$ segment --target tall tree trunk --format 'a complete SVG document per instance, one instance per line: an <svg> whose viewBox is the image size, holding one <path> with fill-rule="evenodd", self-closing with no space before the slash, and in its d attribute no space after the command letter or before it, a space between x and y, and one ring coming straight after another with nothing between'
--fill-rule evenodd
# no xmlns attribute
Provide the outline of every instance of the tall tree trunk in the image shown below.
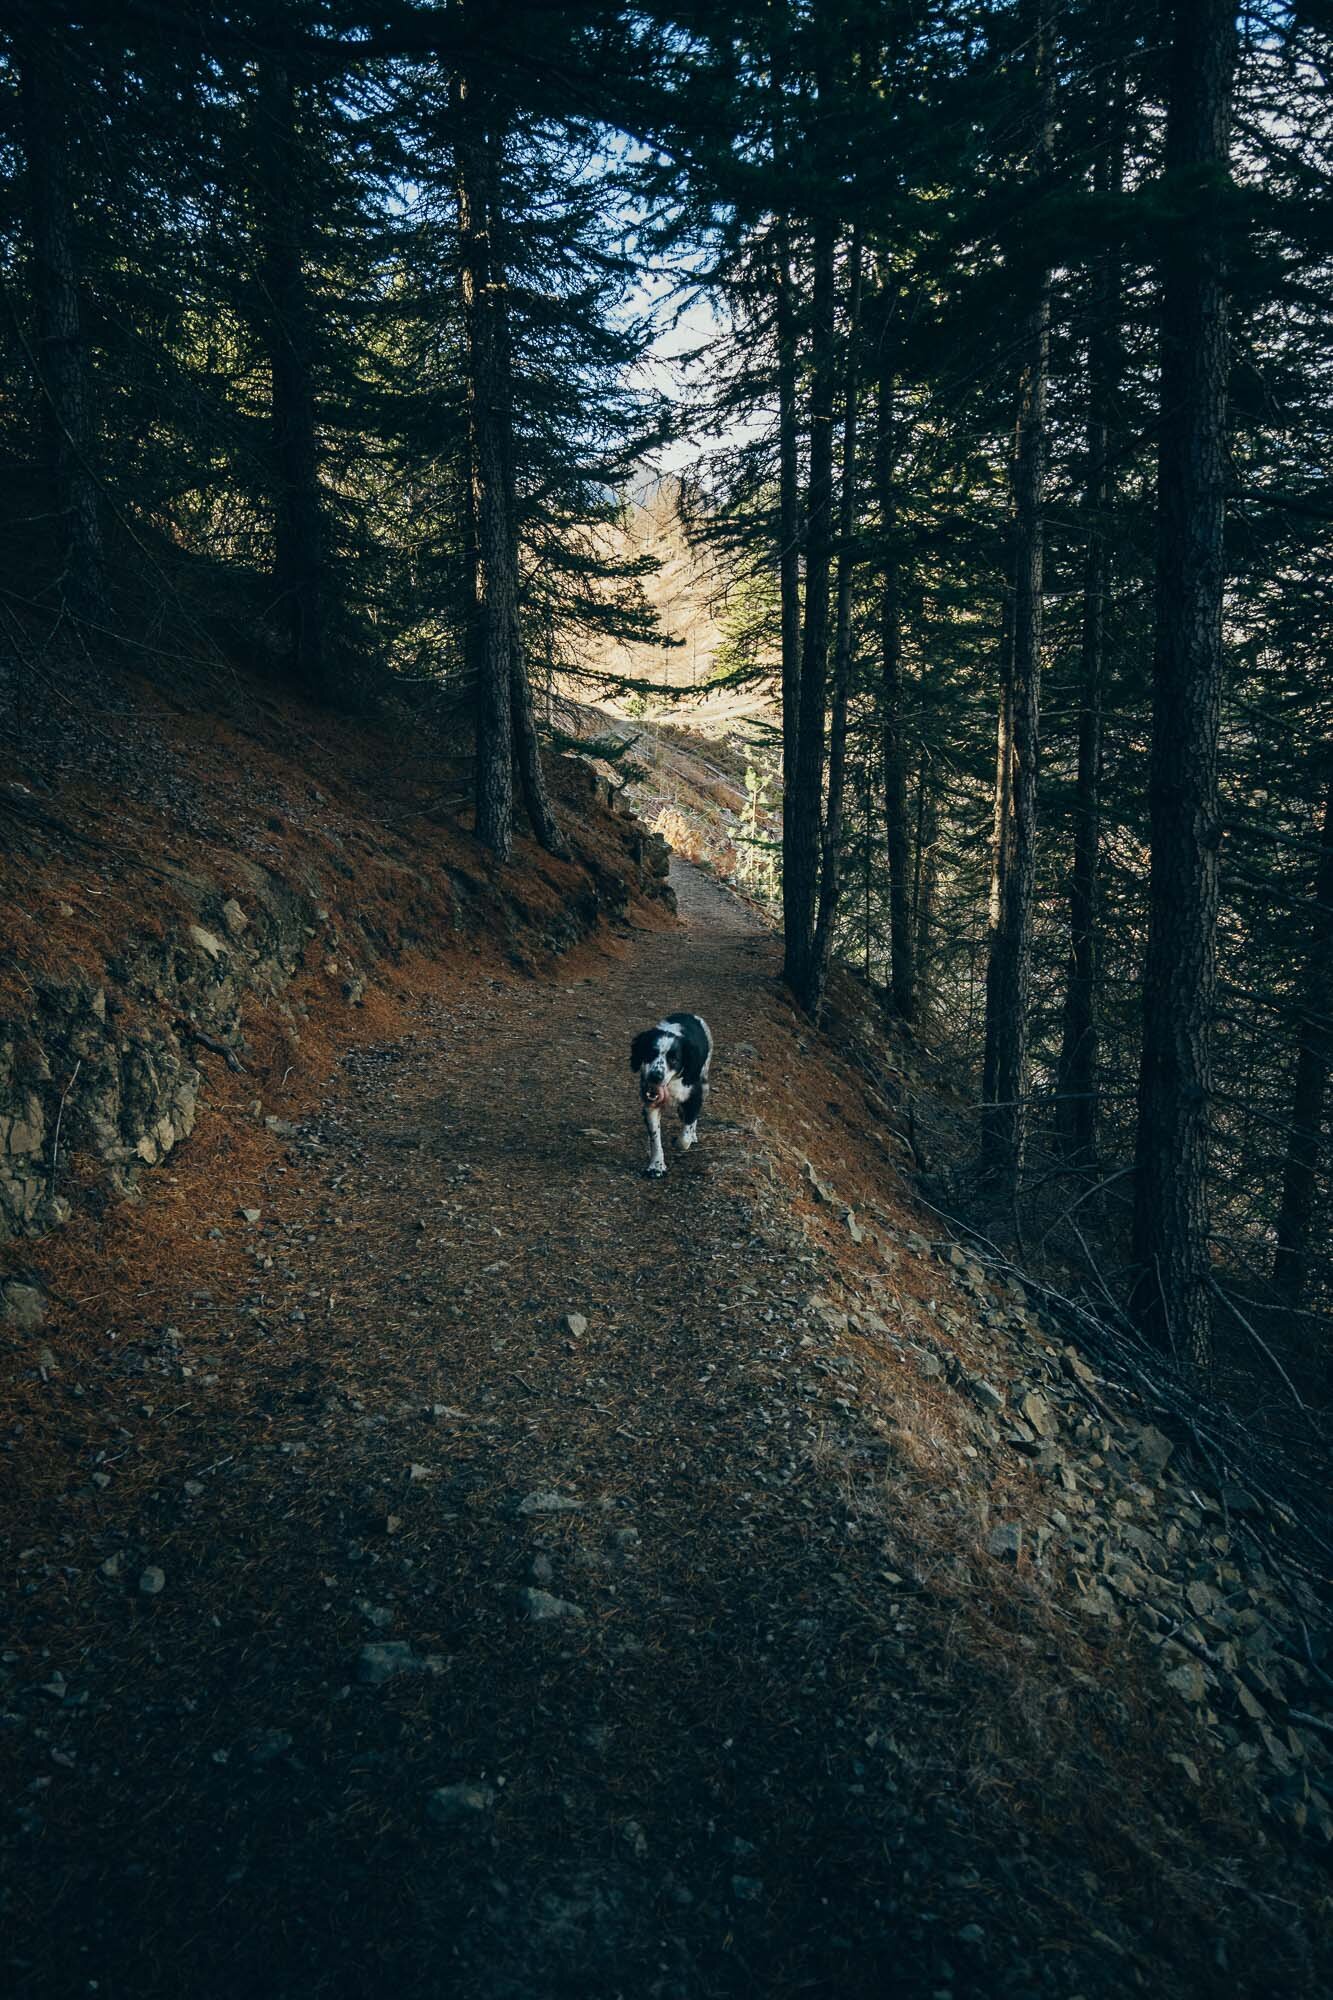
<svg viewBox="0 0 1333 2000"><path fill-rule="evenodd" d="M289 669L297 684L314 695L328 692L325 635L325 528L318 476L318 446L313 378L313 320L303 256L309 232L303 189L297 84L288 67L277 57L263 66L258 105L257 155L260 160L266 341L271 369L271 429L274 464L274 528L273 577L287 640Z"/></svg>
<svg viewBox="0 0 1333 2000"><path fill-rule="evenodd" d="M923 748L917 769L917 795L915 799L913 845L913 1004L918 1015L929 1002L929 967L935 927L935 886L938 874L936 845L939 832L939 805L931 779L931 755Z"/></svg>
<svg viewBox="0 0 1333 2000"><path fill-rule="evenodd" d="M856 445L862 258L860 231L853 229L849 255L847 344L845 373L833 684L827 803L822 846L819 903L809 980L811 1013L818 1019L826 984L834 924L841 888L841 851L844 823L847 742L852 650L852 586L855 567Z"/></svg>
<svg viewBox="0 0 1333 2000"><path fill-rule="evenodd" d="M1104 249L1095 271L1088 361L1089 395L1086 484L1084 497L1085 553L1076 786L1070 890L1070 943L1057 1093L1059 1131L1072 1161L1089 1167L1095 1161L1098 1123L1099 1055L1098 1011L1100 976L1099 893L1103 689L1112 568L1108 531L1114 489L1109 456L1111 430L1122 366L1120 323L1122 280L1120 251L1117 246ZM1094 192L1103 197L1120 196L1124 177L1124 70L1118 64L1107 86L1107 100L1100 109L1099 149L1094 171Z"/></svg>
<svg viewBox="0 0 1333 2000"><path fill-rule="evenodd" d="M890 322L894 305L886 263L880 269L881 324L876 392L875 481L883 553L879 611L881 660L880 721L890 928L890 992L894 1011L905 1023L914 1019L915 975L912 911L912 858L908 827L906 752L903 707L901 565L898 543L896 381L890 342Z"/></svg>
<svg viewBox="0 0 1333 2000"><path fill-rule="evenodd" d="M61 595L71 612L95 625L108 625L105 564L92 455L93 438L91 370L82 325L74 230L67 119L71 87L59 27L37 24L17 37L26 163L27 223L31 246L36 362L41 393L44 454L53 503L60 520Z"/></svg>
<svg viewBox="0 0 1333 2000"><path fill-rule="evenodd" d="M568 851L551 803L541 759L534 704L521 623L521 584L519 554L519 509L513 426L514 398L512 344L507 302L508 285L500 189L503 142L497 127L488 136L488 195L491 207L492 274L500 380L497 419L500 427L509 582L506 595L510 608L509 654L514 755L523 801L534 837L546 851L562 855Z"/></svg>
<svg viewBox="0 0 1333 2000"><path fill-rule="evenodd" d="M797 331L791 267L791 220L785 208L776 214L774 297L777 370L779 443L779 561L783 754L783 830L784 858L789 851L800 709L801 641L799 451L797 400ZM783 99L785 62L785 21L775 28L771 75L773 163L778 177L787 169L786 117ZM784 912L788 907L784 864Z"/></svg>
<svg viewBox="0 0 1333 2000"><path fill-rule="evenodd" d="M914 968L914 1003L918 1011L929 998L929 973L937 876L937 853L938 804L931 782L931 766L928 753L923 747L919 760L916 790L913 884L911 913Z"/></svg>
<svg viewBox="0 0 1333 2000"><path fill-rule="evenodd" d="M808 1012L814 1001L813 967L814 933L821 850L825 712L832 544L834 410L836 383L835 310L835 225L826 212L816 217L813 234L809 475L806 515L806 568L800 694L791 815L784 869L785 979ZM821 87L820 103L827 108L830 94Z"/></svg>
<svg viewBox="0 0 1333 2000"><path fill-rule="evenodd" d="M994 1005L990 996L1001 975L1001 947L1006 878L1010 856L1010 832L1012 819L1013 762L1013 580L1012 568L1006 582L1001 624L996 761L987 912L986 1023L988 1031ZM989 1105L996 1095L998 1041L988 1032L984 1036L982 1102Z"/></svg>
<svg viewBox="0 0 1333 2000"><path fill-rule="evenodd" d="M1047 449L1046 399L1049 358L1049 275L1043 271L1022 332L1023 359L1013 465L1012 651L1007 700L1010 769L1008 809L999 843L999 922L992 935L987 977L985 1039L986 1080L981 1127L981 1167L1014 1187L1020 1170L1024 1136L1032 916L1034 895L1044 542L1044 486ZM1038 101L1034 150L1034 176L1040 181L1048 167L1052 101L1048 25L1044 12L1039 14L1034 49ZM1003 764L1006 728L1002 705L999 762ZM1003 782L997 785L997 801L1003 797Z"/></svg>
<svg viewBox="0 0 1333 2000"><path fill-rule="evenodd" d="M494 270L487 134L470 79L456 76L452 91L463 313L467 339L471 504L476 526L476 614L472 654L475 665L474 706L476 737L474 788L476 837L502 860L511 858L513 836L513 639L517 628L516 569L510 552L506 505L507 471L503 430L505 381L498 315L499 275Z"/></svg>
<svg viewBox="0 0 1333 2000"><path fill-rule="evenodd" d="M1290 1128L1273 1271L1273 1283L1289 1309L1301 1306L1308 1281L1308 1263L1330 1071L1333 1066L1333 779L1330 775L1324 810L1319 863L1316 876L1303 1009L1299 1021Z"/></svg>
<svg viewBox="0 0 1333 2000"><path fill-rule="evenodd" d="M1173 12L1165 176L1188 211L1164 255L1158 489L1159 520L1150 819L1152 852L1136 1153L1133 1313L1146 1338L1204 1370L1212 1359L1207 1156L1211 1075L1210 1040L1216 988L1219 820L1217 754L1222 674L1223 553L1228 358L1222 203L1228 160L1237 17L1227 0L1177 0Z"/></svg>

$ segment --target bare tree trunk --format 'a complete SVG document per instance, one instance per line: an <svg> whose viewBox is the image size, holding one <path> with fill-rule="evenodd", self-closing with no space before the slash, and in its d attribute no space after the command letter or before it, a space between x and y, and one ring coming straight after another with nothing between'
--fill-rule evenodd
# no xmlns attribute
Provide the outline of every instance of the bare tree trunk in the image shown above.
<svg viewBox="0 0 1333 2000"><path fill-rule="evenodd" d="M1103 684L1112 571L1107 520L1114 494L1109 458L1110 433L1122 366L1120 327L1122 277L1119 247L1106 248L1095 271L1089 354L1088 466L1084 502L1086 545L1084 576L1078 750L1070 895L1070 945L1057 1092L1058 1127L1071 1160L1090 1167L1095 1160L1098 1128L1100 955L1099 892ZM1118 65L1108 87L1108 101L1102 106L1094 189L1101 196L1121 195L1124 177L1124 70Z"/></svg>
<svg viewBox="0 0 1333 2000"><path fill-rule="evenodd" d="M303 196L297 84L288 68L277 58L263 67L258 102L257 156L260 160L266 340L271 368L271 430L274 459L274 582L287 637L289 668L298 685L314 695L328 692L325 635L325 529L318 477L318 446L313 378L313 328L303 251L309 233Z"/></svg>
<svg viewBox="0 0 1333 2000"><path fill-rule="evenodd" d="M510 608L510 640L511 706L514 755L523 801L534 837L546 851L562 855L569 852L552 807L540 756L540 745L521 623L521 583L519 557L519 510L513 427L514 396L512 348L507 302L507 274L500 189L502 142L497 128L488 135L488 196L491 208L492 273L499 369L497 417L501 433L509 582L506 593Z"/></svg>
<svg viewBox="0 0 1333 2000"><path fill-rule="evenodd" d="M521 634L516 621L511 644L512 700L515 759L525 808L535 839L548 852L565 856L569 850L554 813L540 757L540 741L535 718L535 709Z"/></svg>
<svg viewBox="0 0 1333 2000"><path fill-rule="evenodd" d="M1011 776L1007 821L999 847L999 923L992 936L987 979L985 1039L987 1087L982 1110L981 1167L1015 1187L1021 1166L1024 1137L1032 917L1034 895L1044 542L1044 485L1047 450L1046 400L1049 359L1049 273L1043 273L1026 320L1013 470L1012 654L1008 694ZM1051 70L1045 12L1038 19L1033 59L1037 67L1038 103L1033 172L1039 179L1047 169L1051 128Z"/></svg>
<svg viewBox="0 0 1333 2000"><path fill-rule="evenodd" d="M1146 1337L1205 1371L1212 1354L1207 1168L1212 1022L1215 1002L1219 824L1217 757L1221 689L1228 356L1227 306L1221 212L1228 163L1237 17L1227 0L1178 0L1173 8L1165 177L1187 209L1164 258L1161 336L1161 410L1158 483L1159 524L1150 817L1152 854L1137 1133L1132 1311Z"/></svg>
<svg viewBox="0 0 1333 2000"><path fill-rule="evenodd" d="M507 472L503 433L505 384L498 319L498 276L493 267L487 137L469 79L458 77L452 91L460 246L460 277L467 342L472 509L476 524L476 622L472 651L475 664L474 710L476 719L475 822L476 837L502 860L511 858L513 837L513 640L517 622L516 569L510 551L506 504Z"/></svg>
<svg viewBox="0 0 1333 2000"><path fill-rule="evenodd" d="M792 289L790 216L784 209L776 217L775 325L777 357L779 448L779 561L783 754L783 829L784 859L789 850L799 722L801 667L801 536L797 394L797 331ZM775 171L780 175L786 171L786 131L783 92L785 57L776 37L772 69L772 148ZM784 864L784 913L789 915L786 870Z"/></svg>
<svg viewBox="0 0 1333 2000"><path fill-rule="evenodd" d="M832 535L834 406L836 381L835 322L835 228L830 216L817 217L813 233L809 478L806 517L806 565L800 696L791 815L784 869L785 943L784 978L808 1012L814 1001L813 946L820 859Z"/></svg>
<svg viewBox="0 0 1333 2000"><path fill-rule="evenodd" d="M1333 1066L1333 776L1326 796L1314 896L1304 1003L1299 1023L1291 1119L1273 1271L1274 1285L1289 1308L1300 1307L1308 1283L1308 1264L1330 1070Z"/></svg>
<svg viewBox="0 0 1333 2000"><path fill-rule="evenodd" d="M27 220L31 251L37 374L42 395L42 430L47 473L60 524L61 594L66 605L78 617L103 628L109 624L104 553L92 456L93 438L91 369L83 333L74 240L67 115L71 87L59 28L37 25L17 37L26 164Z"/></svg>
<svg viewBox="0 0 1333 2000"><path fill-rule="evenodd" d="M934 908L937 879L937 854L938 804L930 780L931 768L928 753L923 749L919 760L916 791L912 920L913 954L915 968L914 1003L918 1013L929 997L929 970L932 947Z"/></svg>
<svg viewBox="0 0 1333 2000"><path fill-rule="evenodd" d="M841 888L841 847L844 823L846 759L852 648L852 586L855 563L856 484L856 443L862 256L859 230L853 229L849 255L847 349L845 375L834 658L835 662L829 756L828 795L822 847L819 904L810 971L810 1010L817 1019L826 985L834 924Z"/></svg>
<svg viewBox="0 0 1333 2000"><path fill-rule="evenodd" d="M906 752L903 712L901 573L897 536L895 374L889 345L890 279L886 264L880 273L882 315L876 402L875 474L883 559L880 603L881 680L880 689L881 752L890 914L890 994L898 1018L910 1023L915 1009L915 976L912 910L912 857L908 830Z"/></svg>
<svg viewBox="0 0 1333 2000"><path fill-rule="evenodd" d="M986 970L987 1028L997 1002L992 1002L991 993L1000 980L1002 932L1006 877L1009 864L1013 781L1013 584L1011 575L1006 584L1000 643L1000 687L997 720L997 743L988 901L988 946ZM998 1041L988 1032L984 1036L982 1102L989 1105L996 1096Z"/></svg>

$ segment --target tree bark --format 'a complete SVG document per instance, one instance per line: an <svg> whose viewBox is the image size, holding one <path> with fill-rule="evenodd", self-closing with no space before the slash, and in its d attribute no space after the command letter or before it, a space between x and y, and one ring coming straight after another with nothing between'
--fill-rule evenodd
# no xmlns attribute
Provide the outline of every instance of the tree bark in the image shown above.
<svg viewBox="0 0 1333 2000"><path fill-rule="evenodd" d="M811 369L809 471L806 514L806 573L799 705L791 818L784 866L785 980L807 1012L813 1004L814 932L820 861L832 534L834 408L836 384L835 317L835 227L831 215L822 214L814 221L811 323ZM821 101L827 106L829 96L821 89Z"/></svg>
<svg viewBox="0 0 1333 2000"><path fill-rule="evenodd" d="M881 754L890 923L890 993L895 1014L906 1023L914 1019L915 973L912 910L912 858L908 827L906 752L903 707L901 571L898 537L896 466L897 452L896 381L889 341L889 322L893 308L886 266L881 271L880 299L882 314L876 394L875 483L883 552L879 610L881 665L880 694Z"/></svg>
<svg viewBox="0 0 1333 2000"><path fill-rule="evenodd" d="M775 328L777 361L779 469L778 559L779 563L783 755L783 856L789 851L799 720L801 667L801 536L797 394L797 334L791 270L791 225L789 211L780 208L775 219ZM785 57L776 37L771 77L773 162L778 177L788 170L783 98Z"/></svg>
<svg viewBox="0 0 1333 2000"><path fill-rule="evenodd" d="M853 229L849 254L847 347L845 373L834 656L834 674L829 755L828 794L822 845L819 902L809 979L811 1014L818 1019L826 984L834 926L841 887L841 848L844 824L846 761L852 650L852 587L855 564L856 485L856 444L862 257L859 230Z"/></svg>
<svg viewBox="0 0 1333 2000"><path fill-rule="evenodd" d="M1113 581L1107 521L1115 494L1109 459L1111 429L1123 363L1120 333L1122 274L1119 247L1104 250L1095 271L1088 362L1089 396L1086 487L1084 496L1085 548L1077 765L1070 892L1070 944L1057 1089L1057 1123L1067 1155L1078 1165L1094 1165L1098 1130L1100 957L1099 894L1103 692L1107 618ZM1124 176L1124 72L1116 67L1100 117L1099 148L1094 171L1094 192L1104 197L1121 195Z"/></svg>
<svg viewBox="0 0 1333 2000"><path fill-rule="evenodd" d="M1165 178L1187 209L1164 258L1161 330L1161 408L1158 472L1159 515L1152 759L1150 783L1151 868L1142 1055L1139 1080L1131 1309L1146 1338L1204 1371L1212 1353L1207 1166L1211 1070L1210 1039L1216 989L1219 821L1217 754L1222 676L1228 321L1221 200L1227 176L1237 18L1227 0L1176 0L1170 56Z"/></svg>
<svg viewBox="0 0 1333 2000"><path fill-rule="evenodd" d="M476 526L476 606L472 648L476 745L474 784L476 837L504 862L511 858L513 838L513 638L517 629L516 566L510 551L506 504L507 472L504 442L504 375L498 319L499 276L494 270L487 134L470 79L459 76L452 89L460 247L460 280L467 345L471 507Z"/></svg>
<svg viewBox="0 0 1333 2000"><path fill-rule="evenodd" d="M1330 1071L1333 1066L1333 775L1325 799L1319 862L1316 876L1303 1008L1299 1022L1290 1129L1277 1231L1272 1282L1290 1310L1301 1306L1308 1284L1310 1247Z"/></svg>
<svg viewBox="0 0 1333 2000"><path fill-rule="evenodd" d="M38 24L16 38L26 158L27 223L31 249L36 367L42 398L42 431L45 468L60 524L61 596L73 615L103 628L109 623L104 553L92 453L94 432L91 369L83 332L76 253L67 118L71 87L59 30Z"/></svg>
<svg viewBox="0 0 1333 2000"><path fill-rule="evenodd" d="M263 66L257 107L263 241L264 335L270 359L274 521L273 578L287 642L289 672L300 687L317 697L328 692L325 638L325 525L319 485L319 455L313 375L313 319L303 260L309 229L303 196L297 83L288 67L276 58Z"/></svg>
<svg viewBox="0 0 1333 2000"><path fill-rule="evenodd" d="M915 804L915 827L912 908L911 914L914 969L914 1005L918 1013L930 998L929 971L933 939L934 908L937 879L937 851L938 803L931 782L931 764L927 753L923 748L918 767Z"/></svg>
<svg viewBox="0 0 1333 2000"><path fill-rule="evenodd" d="M495 303L499 374L497 414L503 467L506 550L509 578L505 594L510 608L509 656L514 757L523 801L533 835L545 851L562 855L568 852L551 803L540 755L540 744L521 621L520 517L514 443L514 380L501 195L502 140L497 127L488 136L488 198L490 206L493 292Z"/></svg>
<svg viewBox="0 0 1333 2000"><path fill-rule="evenodd" d="M997 859L998 921L992 932L987 972L983 1106L980 1163L983 1171L1015 1187L1021 1166L1024 1137L1032 913L1034 896L1044 543L1044 488L1047 448L1046 400L1049 359L1049 272L1042 271L1022 330L1023 359L1012 474L1012 641L1007 701L1002 701L997 771ZM1047 170L1051 124L1051 86L1045 15L1039 18L1034 51L1038 102L1033 175L1039 182ZM1007 811L1003 809L1006 732L1009 769Z"/></svg>

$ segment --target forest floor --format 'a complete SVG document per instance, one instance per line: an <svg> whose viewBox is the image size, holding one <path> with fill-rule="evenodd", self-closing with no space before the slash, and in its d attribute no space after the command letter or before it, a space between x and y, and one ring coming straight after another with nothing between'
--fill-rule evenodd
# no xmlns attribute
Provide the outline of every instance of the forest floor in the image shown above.
<svg viewBox="0 0 1333 2000"><path fill-rule="evenodd" d="M20 1391L2 1521L19 1584L5 1637L5 1957L9 1991L28 1996L500 1996L971 1995L1254 1994L1319 1992L1313 1871L1236 1793L1188 1771L1191 1714L1166 1699L1131 1644L1072 1616L1024 1563L1000 1564L960 1497L951 1406L891 1349L843 1351L812 1301L866 1245L838 1248L794 1160L805 1154L910 1227L911 1195L861 1133L856 1080L796 1020L778 985L775 941L702 874L676 866L684 927L579 949L545 982L482 968L418 1002L402 1032L353 1043L319 1103L228 1165L191 1146L106 1228L98 1263L64 1270L64 1341ZM649 1183L626 1051L633 1031L675 1006L705 1013L719 1046L702 1146Z"/></svg>

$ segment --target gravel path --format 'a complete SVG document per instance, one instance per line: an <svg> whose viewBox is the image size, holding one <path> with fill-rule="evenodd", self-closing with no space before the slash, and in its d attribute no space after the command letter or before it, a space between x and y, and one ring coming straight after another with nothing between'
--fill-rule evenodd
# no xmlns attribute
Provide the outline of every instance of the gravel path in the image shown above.
<svg viewBox="0 0 1333 2000"><path fill-rule="evenodd" d="M753 1129L777 1021L776 946L731 898L681 866L682 933L636 936L617 965L554 986L479 984L424 1033L351 1054L320 1113L295 1131L258 1223L245 1225L235 1296L169 1300L173 1323L119 1358L98 1393L189 1401L191 1431L120 1508L67 1534L74 1593L66 1613L38 1590L30 1615L63 1679L18 1744L21 1840L7 1904L18 1990L26 1994L484 1996L935 1995L1122 1992L1122 1966L1060 1915L1040 1938L1011 1895L1024 1841L1000 1848L971 1811L949 1664L856 1504L884 1449L804 1309L818 1272ZM708 1016L719 1050L701 1147L649 1183L626 1053L635 1029L680 1006ZM57 1650L63 1615L81 1636Z"/></svg>

